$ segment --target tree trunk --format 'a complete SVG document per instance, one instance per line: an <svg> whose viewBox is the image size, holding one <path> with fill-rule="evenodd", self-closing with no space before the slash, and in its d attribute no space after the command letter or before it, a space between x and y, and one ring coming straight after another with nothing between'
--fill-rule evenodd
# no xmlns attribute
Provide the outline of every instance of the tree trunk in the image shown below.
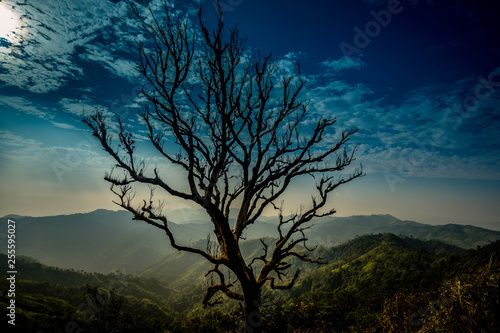
<svg viewBox="0 0 500 333"><path fill-rule="evenodd" d="M245 300L244 303L244 319L245 323L244 331L247 333L258 333L262 332L263 317L260 311L261 305L261 292L260 287L255 284L243 287Z"/></svg>

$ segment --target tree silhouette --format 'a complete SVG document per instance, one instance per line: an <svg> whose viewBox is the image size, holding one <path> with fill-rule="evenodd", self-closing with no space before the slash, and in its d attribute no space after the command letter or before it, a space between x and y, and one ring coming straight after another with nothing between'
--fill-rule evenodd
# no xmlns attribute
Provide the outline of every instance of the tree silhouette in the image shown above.
<svg viewBox="0 0 500 333"><path fill-rule="evenodd" d="M321 258L311 258L307 252L297 250L298 244L307 248L305 231L313 218L332 215L336 210L325 208L329 194L338 187L362 175L361 167L350 173L341 172L353 162L357 146L347 151L346 145L357 129L349 129L337 134L335 143L325 139L325 135L334 133L335 118L315 118L309 114L307 103L298 98L305 85L298 64L294 74L286 74L271 57L251 54L245 47L246 40L240 37L237 27L226 31L220 14L214 29L209 28L199 12L199 25L192 27L189 21L176 18L166 4L161 14L148 7L131 6L150 40L139 45L139 70L146 82L142 92L152 107L141 113L150 141L165 161L185 171L187 189L180 189L165 180L157 166L151 170L144 161L136 158L136 144L133 135L120 120L117 136L120 144L114 145L105 116L100 112L84 119L105 150L116 162L115 169L123 171L123 176L115 176L112 171L104 176L119 199L116 204L133 213L135 220L141 220L164 231L174 249L200 255L214 265L207 274L218 280L208 288L203 302L205 306L220 303L214 296L219 292L244 303L244 316L247 331L259 332L261 320L259 311L262 287L269 281L271 289L290 289L298 279L299 270L290 278L286 278L291 258L313 263L320 263ZM153 189L161 189L169 195L187 200L203 208L213 224L217 248L200 249L179 244L171 230L168 219L162 212L162 203L153 203ZM240 250L243 232L259 218L266 208L276 209L278 238L272 246L262 241L264 254L246 261ZM309 206L301 206L296 212L285 214L282 202L283 195L293 180L308 176L313 177L317 187ZM150 197L139 204L133 204L135 183L148 184L152 188ZM231 208L238 208L234 225L230 225ZM234 282L222 271L226 267L235 277ZM174 142L178 153L172 153L171 146ZM147 16L140 13L147 9Z"/></svg>

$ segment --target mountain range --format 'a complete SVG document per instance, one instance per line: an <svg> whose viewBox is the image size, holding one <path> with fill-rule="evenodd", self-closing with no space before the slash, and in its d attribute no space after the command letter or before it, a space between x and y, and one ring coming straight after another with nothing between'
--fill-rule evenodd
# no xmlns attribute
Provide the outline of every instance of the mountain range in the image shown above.
<svg viewBox="0 0 500 333"><path fill-rule="evenodd" d="M500 301L498 288L500 241L476 249L466 250L434 240L427 241L385 233L357 237L339 246L317 248L318 254L324 257L325 265L293 262L293 269L300 267L302 272L292 290L271 291L268 285L263 288L265 296L261 305L264 332L402 332L415 333L424 331L441 332L498 332L497 321ZM203 308L202 303L210 277L206 277L201 265L207 262L196 256L176 267L174 257L181 258L187 253L176 252L169 256L160 279L148 275L103 274L61 269L45 265L29 257L21 256L16 257L16 267L19 272L16 279L16 325L8 332L53 332L68 331L68 327L87 332L172 332L179 333L233 332L241 330L241 311L238 302L222 297L220 304L213 308ZM9 288L7 256L0 253L0 286L4 291ZM241 243L244 254L248 256L261 250L260 240L246 240ZM0 307L7 308L11 299L3 292L0 296ZM151 266L159 269L163 265L159 262Z"/></svg>
<svg viewBox="0 0 500 333"><path fill-rule="evenodd" d="M162 269L160 264L180 262L188 259L172 249L164 233L160 230L139 221L132 220L131 214L124 211L97 210L89 213L43 217L6 216L16 221L16 244L17 254L32 257L47 265L91 272L108 273L112 271L118 271L129 274L143 274L156 266L155 270ZM500 232L468 225L432 225L400 220L390 215L368 215L370 216L330 217L315 221L307 234L310 244L330 247L344 243L359 235L387 233L427 240L434 239L466 249L490 244L500 238ZM212 233L212 225L201 210L190 210L184 209L171 212L168 216L172 221L170 226L179 243L205 248L207 236ZM247 240L257 239L262 237L277 238L275 218L264 217L249 227L244 235ZM6 253L6 228L0 236L1 253Z"/></svg>

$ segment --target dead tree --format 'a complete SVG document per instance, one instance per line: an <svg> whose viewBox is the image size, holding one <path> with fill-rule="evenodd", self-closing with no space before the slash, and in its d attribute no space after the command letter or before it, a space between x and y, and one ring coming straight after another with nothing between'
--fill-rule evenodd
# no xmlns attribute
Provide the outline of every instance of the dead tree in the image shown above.
<svg viewBox="0 0 500 333"><path fill-rule="evenodd" d="M115 169L123 170L123 175L106 174L105 178L119 199L116 203L133 214L134 219L143 221L164 231L173 249L198 254L214 265L207 274L218 278L207 290L203 305L212 305L220 301L213 296L223 294L244 303L244 316L247 331L260 332L259 311L262 287L268 282L272 289L290 289L297 280L299 269L290 279L285 276L291 267L290 259L294 257L306 262L319 263L321 258L312 258L305 252L296 251L299 244L307 248L305 230L312 219L334 214L335 210L326 208L329 194L338 187L362 175L361 167L349 173L344 170L353 162L357 146L347 150L347 144L356 129L348 129L338 134L334 142L327 142L325 133L332 133L336 118L313 119L309 114L307 104L298 97L305 84L298 69L291 75L282 72L271 56L264 57L249 54L236 27L227 32L220 18L214 29L209 29L199 13L199 24L195 30L186 20L174 20L166 4L161 18L150 9L147 19L140 14L141 8L132 6L149 38L148 42L139 45L139 69L146 83L142 93L152 106L141 113L151 143L166 162L175 165L185 171L187 190L178 189L166 181L157 167L150 169L136 157L136 143L133 135L120 120L117 136L119 145L114 144L105 118L100 111L84 120L104 149L116 162ZM179 244L169 228L169 222L160 205L153 202L152 195L137 205L132 202L134 185L140 183L162 190L168 195L192 202L205 210L213 225L218 251L207 251ZM263 242L264 255L246 261L239 249L244 230L257 221L267 207L276 209L278 238L272 246ZM285 213L280 202L293 180L311 176L317 185L311 202L292 214ZM229 221L233 207L238 208L235 225L231 227ZM225 266L237 280L230 282L222 272ZM173 143L178 153L171 153ZM255 268L256 261L260 263L259 269Z"/></svg>

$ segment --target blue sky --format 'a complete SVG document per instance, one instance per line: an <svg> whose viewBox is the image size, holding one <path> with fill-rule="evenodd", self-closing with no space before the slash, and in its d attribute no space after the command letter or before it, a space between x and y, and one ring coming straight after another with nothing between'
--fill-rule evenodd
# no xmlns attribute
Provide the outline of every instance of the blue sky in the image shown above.
<svg viewBox="0 0 500 333"><path fill-rule="evenodd" d="M500 220L500 28L497 18L500 13L493 2L457 0L453 1L303 1L222 0L227 27L238 23L241 34L248 37L247 47L265 54L271 52L284 69L292 68L294 60L299 60L307 85L303 97L308 99L312 114L337 116L339 128L360 128L354 140L359 143L358 161L363 163L366 176L340 189L332 199L339 216L359 214L391 214L399 218L434 224L456 222L482 225ZM139 141L146 146L137 115L144 104L139 92L143 82L135 69L137 55L135 43L142 38L124 1L35 0L25 1L1 0L0 5L0 181L0 215L16 214L37 216L84 212L100 208L116 209L107 183L102 179L112 162L99 147L81 121L82 116L99 108L112 118L120 116L137 131ZM192 13L201 5L208 23L218 18L212 1L176 1L175 10ZM304 199L296 191L289 194L289 202L299 202ZM168 203L170 209L183 207L184 203L173 200Z"/></svg>

